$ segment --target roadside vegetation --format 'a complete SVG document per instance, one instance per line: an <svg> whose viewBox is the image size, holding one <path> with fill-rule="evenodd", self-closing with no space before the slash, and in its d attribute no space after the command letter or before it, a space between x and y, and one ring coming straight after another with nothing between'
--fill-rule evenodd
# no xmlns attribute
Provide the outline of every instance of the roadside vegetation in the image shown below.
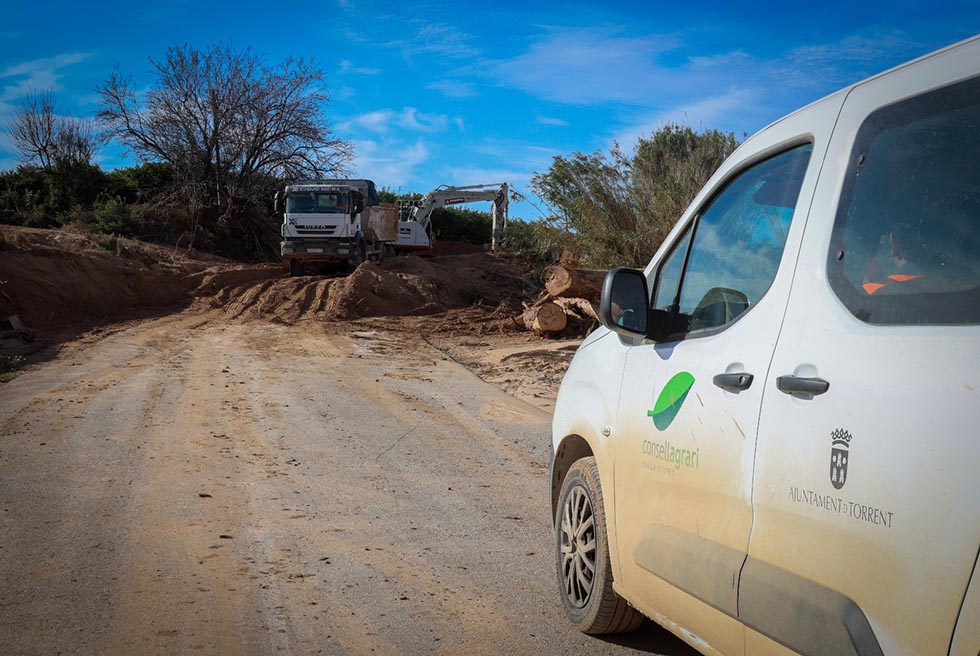
<svg viewBox="0 0 980 656"><path fill-rule="evenodd" d="M352 145L335 137L326 115L327 98L322 70L311 62L289 59L270 66L251 51L219 45L197 50L184 45L170 48L162 60L150 60L155 81L146 91L134 88L130 77L116 69L96 90L101 102L97 116L87 120L61 117L50 92L38 91L24 100L7 128L24 164L0 175L0 210L3 222L52 228L73 223L94 230L157 240L243 259L263 259L277 250L277 224L271 216L271 196L285 179L344 175L352 156ZM100 146L110 142L122 147L141 164L106 174L93 161Z"/></svg>
<svg viewBox="0 0 980 656"><path fill-rule="evenodd" d="M0 223L46 228L71 227L98 234L129 237L251 261L278 259L278 222L272 211L272 194L288 180L347 176L354 145L335 137L327 116L328 99L322 70L311 62L291 58L270 66L249 50L217 45L198 50L185 45L170 48L160 60L150 60L155 82L146 90L136 89L129 76L115 69L96 90L100 98L99 112L92 118L69 117L58 111L52 92L37 89L22 101L6 128L23 164L0 174ZM556 154L548 170L534 174L530 187L544 203L540 218L528 221L512 218L500 242L512 253L544 264L561 258L599 269L622 263L639 267L648 260L694 195L739 142L733 134L669 124L640 140L631 154L616 146L607 152ZM432 216L434 239L484 244L490 242L490 213L466 208L437 208ZM106 172L94 162L100 149L108 143L123 147L139 164ZM420 194L400 194L383 188L382 201L419 199Z"/></svg>
<svg viewBox="0 0 980 656"><path fill-rule="evenodd" d="M15 379L18 375L17 370L24 364L25 360L22 356L8 356L0 355L0 384L9 382Z"/></svg>
<svg viewBox="0 0 980 656"><path fill-rule="evenodd" d="M533 191L548 204L552 216L540 224L540 233L560 250L567 250L583 265L605 269L617 265L642 266L647 263L698 191L739 143L734 134L711 130L697 132L688 126L667 124L648 137L640 138L632 154L624 153L617 144L608 153L596 152L589 154L576 152L566 156L554 156L550 169L534 176L531 183Z"/></svg>

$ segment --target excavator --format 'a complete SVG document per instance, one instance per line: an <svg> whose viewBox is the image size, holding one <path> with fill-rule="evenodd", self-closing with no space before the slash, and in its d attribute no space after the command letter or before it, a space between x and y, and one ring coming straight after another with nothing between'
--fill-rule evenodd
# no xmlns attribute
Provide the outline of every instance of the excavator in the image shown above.
<svg viewBox="0 0 980 656"><path fill-rule="evenodd" d="M393 245L395 250L401 252L424 251L431 249L432 244L431 225L431 214L436 207L474 202L487 201L492 202L492 220L491 249L496 250L497 240L507 223L509 194L508 183L504 183L461 186L452 186L442 185L431 191L419 201L408 201L402 207L403 219L399 224L398 238Z"/></svg>

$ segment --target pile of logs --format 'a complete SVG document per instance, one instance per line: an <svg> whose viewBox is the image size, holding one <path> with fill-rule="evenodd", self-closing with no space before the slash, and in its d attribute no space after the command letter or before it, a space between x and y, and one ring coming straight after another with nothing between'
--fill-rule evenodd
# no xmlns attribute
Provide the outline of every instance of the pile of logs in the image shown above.
<svg viewBox="0 0 980 656"><path fill-rule="evenodd" d="M602 284L606 274L605 270L592 270L559 265L547 267L543 276L545 290L534 303L526 306L524 312L515 318L515 322L522 327L544 336L554 336L571 333L584 334L598 324L598 306Z"/></svg>

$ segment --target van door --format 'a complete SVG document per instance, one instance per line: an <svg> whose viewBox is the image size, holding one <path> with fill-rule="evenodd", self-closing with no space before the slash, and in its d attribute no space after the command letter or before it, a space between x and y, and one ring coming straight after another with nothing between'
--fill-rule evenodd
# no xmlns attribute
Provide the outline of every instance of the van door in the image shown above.
<svg viewBox="0 0 980 656"><path fill-rule="evenodd" d="M781 644L799 652L851 654L946 653L980 544L980 439L980 159L980 78L976 77L980 46L976 41L855 87L845 102L826 161L841 164L821 177L812 207L784 322L764 392L753 493L754 526L740 582L738 613L747 626L746 652L773 653Z"/></svg>
<svg viewBox="0 0 980 656"><path fill-rule="evenodd" d="M786 302L806 212L839 103L830 100L823 132L805 132L791 119L766 131L725 167L677 229L648 270L655 308L672 310L674 333L661 343L643 343L628 349L615 444L616 534L621 570L619 592L649 615L668 619L690 643L732 654L743 653L743 629L736 619L737 578L747 550L751 521L751 485L756 432L763 386Z"/></svg>

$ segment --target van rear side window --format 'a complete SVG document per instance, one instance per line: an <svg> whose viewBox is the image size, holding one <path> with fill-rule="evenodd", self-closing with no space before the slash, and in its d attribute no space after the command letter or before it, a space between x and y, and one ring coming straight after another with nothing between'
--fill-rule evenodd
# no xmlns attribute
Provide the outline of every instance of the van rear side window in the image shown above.
<svg viewBox="0 0 980 656"><path fill-rule="evenodd" d="M951 325L980 323L980 78L974 78L885 107L871 114L858 131L838 209L828 261L829 277L833 290L855 317L871 324L928 324Z"/></svg>

